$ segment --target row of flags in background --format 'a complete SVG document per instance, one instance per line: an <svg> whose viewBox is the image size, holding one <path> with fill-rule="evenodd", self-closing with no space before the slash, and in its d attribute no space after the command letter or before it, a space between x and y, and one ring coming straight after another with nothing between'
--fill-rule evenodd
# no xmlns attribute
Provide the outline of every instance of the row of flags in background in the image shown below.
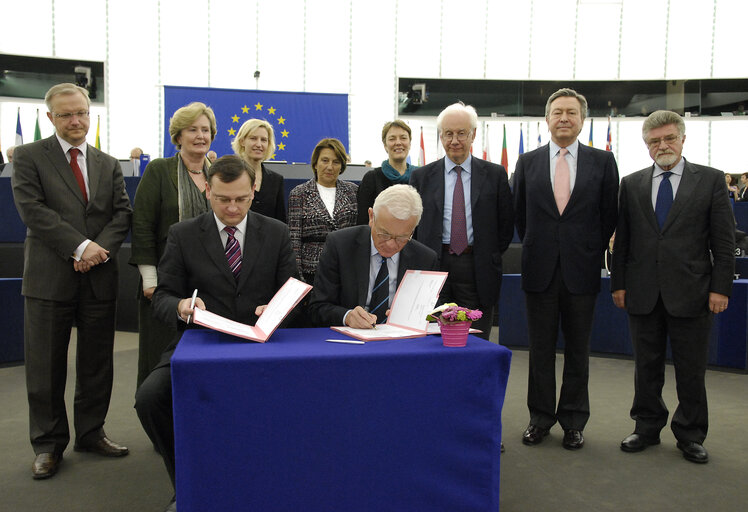
<svg viewBox="0 0 748 512"><path fill-rule="evenodd" d="M487 123L484 128L482 155L483 160L491 162L491 157L489 143L489 126ZM503 167L508 170L508 157L506 133L506 125L502 125L503 129L503 142L500 162ZM423 127L420 128L420 147L418 159L418 166L422 166L426 164L424 139L423 134ZM611 120L608 116L608 124L605 151L612 151L611 126ZM524 153L524 133L523 128L520 124L520 133L518 153L520 155ZM589 133L588 146L593 146L593 131L594 119L590 119L590 129ZM537 139L537 147L542 146L540 131L540 121L537 125L538 136Z"/></svg>
<svg viewBox="0 0 748 512"><path fill-rule="evenodd" d="M18 107L16 131L15 136L15 145L18 146L23 144L23 137L20 116L20 107ZM39 122L39 109L36 109L36 120L34 134L34 141L42 139ZM97 116L97 124L95 144L96 149L101 149L100 140L100 116Z"/></svg>

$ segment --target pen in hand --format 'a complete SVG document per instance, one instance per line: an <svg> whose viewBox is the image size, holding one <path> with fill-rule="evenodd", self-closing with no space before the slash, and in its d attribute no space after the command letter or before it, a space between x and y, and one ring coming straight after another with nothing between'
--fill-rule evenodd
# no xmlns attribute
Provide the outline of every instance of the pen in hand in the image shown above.
<svg viewBox="0 0 748 512"><path fill-rule="evenodd" d="M198 293L199 292L196 288L193 292L191 299L190 306L190 310L194 310L196 298ZM188 325L190 322L193 314L189 314L187 319L186 322Z"/></svg>
<svg viewBox="0 0 748 512"><path fill-rule="evenodd" d="M371 314L370 309L370 308L368 305L364 307L364 309L367 313ZM371 323L371 327L372 329L376 329L376 319L375 321Z"/></svg>

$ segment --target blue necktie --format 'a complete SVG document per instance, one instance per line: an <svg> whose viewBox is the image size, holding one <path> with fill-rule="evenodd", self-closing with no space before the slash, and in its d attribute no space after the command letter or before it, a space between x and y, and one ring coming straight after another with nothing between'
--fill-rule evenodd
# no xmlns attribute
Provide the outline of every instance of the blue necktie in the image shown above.
<svg viewBox="0 0 748 512"><path fill-rule="evenodd" d="M386 320L386 310L388 309L389 295L389 276L387 262L387 258L382 258L380 269L376 277L371 296L369 312L377 316L377 323L384 323Z"/></svg>
<svg viewBox="0 0 748 512"><path fill-rule="evenodd" d="M673 173L668 171L662 174L662 180L660 184L656 201L655 214L661 231L673 202L673 192L672 185L669 179Z"/></svg>

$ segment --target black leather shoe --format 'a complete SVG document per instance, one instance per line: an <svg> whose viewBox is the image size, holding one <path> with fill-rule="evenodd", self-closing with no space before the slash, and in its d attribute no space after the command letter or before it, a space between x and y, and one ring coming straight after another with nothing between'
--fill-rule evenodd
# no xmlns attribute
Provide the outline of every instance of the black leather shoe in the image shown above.
<svg viewBox="0 0 748 512"><path fill-rule="evenodd" d="M628 436L622 441L620 446L622 451L628 452L630 453L639 452L645 449L649 446L660 444L660 439L646 436L637 433L633 433Z"/></svg>
<svg viewBox="0 0 748 512"><path fill-rule="evenodd" d="M53 453L41 453L36 456L32 466L33 479L44 479L49 478L55 475L58 469L62 459L62 455L57 455Z"/></svg>
<svg viewBox="0 0 748 512"><path fill-rule="evenodd" d="M527 445L536 445L542 442L543 438L549 434L549 428L543 428L533 424L529 424L523 435L523 443Z"/></svg>
<svg viewBox="0 0 748 512"><path fill-rule="evenodd" d="M500 444L500 453L504 453L505 451L505 445L504 447L503 440Z"/></svg>
<svg viewBox="0 0 748 512"><path fill-rule="evenodd" d="M564 448L571 450L576 450L582 448L584 444L584 438L581 430L568 429L570 430L565 430L565 432L562 444Z"/></svg>
<svg viewBox="0 0 748 512"><path fill-rule="evenodd" d="M683 453L684 458L689 461L696 463L708 463L708 454L702 444L695 442L684 442L678 441L676 445Z"/></svg>
<svg viewBox="0 0 748 512"><path fill-rule="evenodd" d="M91 452L102 456L111 457L119 457L127 455L129 452L128 448L117 444L112 441L105 436L92 442L77 444L74 446L74 450L80 452Z"/></svg>

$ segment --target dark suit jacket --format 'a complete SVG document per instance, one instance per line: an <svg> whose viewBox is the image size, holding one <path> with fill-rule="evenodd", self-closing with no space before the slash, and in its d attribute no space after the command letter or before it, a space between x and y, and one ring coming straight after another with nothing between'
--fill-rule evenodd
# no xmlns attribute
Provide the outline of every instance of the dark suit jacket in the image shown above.
<svg viewBox="0 0 748 512"><path fill-rule="evenodd" d="M514 175L514 199L517 231L523 242L522 263L522 286L525 291L542 292L549 286L558 261L563 280L569 290L576 294L596 294L600 288L600 271L603 254L616 225L619 179L617 166L612 153L589 147L580 143L578 147L576 180L570 199L562 216L558 212L550 178L549 144L519 156Z"/></svg>
<svg viewBox="0 0 748 512"><path fill-rule="evenodd" d="M248 211L241 272L237 282L230 270L212 210L192 219L174 224L169 231L166 249L158 267L158 284L152 299L155 314L160 320L181 330L187 326L177 317L177 306L180 300L191 296L195 288L209 311L241 323L255 324L257 320L255 313L256 307L268 303L273 296L290 277L297 277L297 271L287 226L279 221ZM173 343L166 351L173 350L177 343Z"/></svg>
<svg viewBox="0 0 748 512"><path fill-rule="evenodd" d="M509 188L506 170L502 166L471 157L471 200L473 231L474 238L473 247L476 286L482 304L494 304L498 302L502 271L502 254L508 247L513 237L514 219L511 192ZM437 253L440 259L442 252L442 237L445 183L444 176L444 157L423 167L414 170L411 176L410 184L418 190L423 200L424 212L420 223L416 231L416 238Z"/></svg>
<svg viewBox="0 0 748 512"><path fill-rule="evenodd" d="M343 317L348 310L365 305L369 286L371 234L370 226L356 226L336 231L328 235L324 250L321 255L308 310L315 325L322 326L342 325ZM407 270L438 270L437 256L432 250L412 239L400 252L397 281L398 285Z"/></svg>
<svg viewBox="0 0 748 512"><path fill-rule="evenodd" d="M704 314L708 307L708 293L714 292L730 296L734 271L734 239L735 223L722 171L686 162L684 172L669 214L661 232L656 220L651 198L653 166L624 177L621 183L619 203L620 209L611 269L611 291L624 290L627 311L631 314L648 314L653 310L660 295L668 312L675 317L696 317Z"/></svg>
<svg viewBox="0 0 748 512"><path fill-rule="evenodd" d="M255 212L281 221L285 223L287 219L286 214L284 180L283 176L266 168L263 163L261 167L262 176L261 189L255 192L254 198L250 209Z"/></svg>
<svg viewBox="0 0 748 512"><path fill-rule="evenodd" d="M72 256L75 249L87 238L110 251L110 261L96 266L87 274L97 299L114 300L117 296L118 273L117 254L129 230L132 213L119 161L89 145L87 149L87 169L90 200L86 203L56 136L52 137L17 147L14 154L14 172L12 183L16 206L23 221L27 227L22 292L25 296L49 300L64 301L73 299L77 294L79 281L84 274L74 271Z"/></svg>

